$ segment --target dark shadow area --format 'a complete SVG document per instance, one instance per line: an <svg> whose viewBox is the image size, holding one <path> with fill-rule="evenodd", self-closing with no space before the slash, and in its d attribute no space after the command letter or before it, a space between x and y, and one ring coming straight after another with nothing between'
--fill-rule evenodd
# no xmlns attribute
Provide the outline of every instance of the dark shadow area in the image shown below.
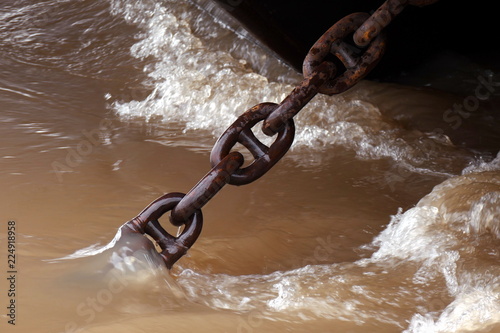
<svg viewBox="0 0 500 333"><path fill-rule="evenodd" d="M434 4L424 7L407 6L403 12L386 28L388 35L388 47L384 56L380 63L369 75L366 79L386 81L395 81L403 72L410 72L424 63L443 53L451 53L466 57L476 63L495 63L499 52L498 38L496 34L498 15L493 2L484 0L472 2L463 2L448 0L441 0ZM303 59L312 44L332 25L344 16L354 12L374 12L384 1L355 0L351 1L330 1L310 0L304 1L266 0L214 0L238 20L261 41L277 53L287 62L300 71Z"/></svg>

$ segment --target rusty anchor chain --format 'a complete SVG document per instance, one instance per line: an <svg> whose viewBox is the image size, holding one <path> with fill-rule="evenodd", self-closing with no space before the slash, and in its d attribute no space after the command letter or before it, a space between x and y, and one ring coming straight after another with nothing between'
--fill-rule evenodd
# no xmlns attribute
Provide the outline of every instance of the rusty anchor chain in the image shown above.
<svg viewBox="0 0 500 333"><path fill-rule="evenodd" d="M437 2L437 0L387 0L371 15L364 13L353 13L341 19L325 32L311 48L305 58L303 65L303 80L280 104L270 103L261 103L251 108L244 113L219 137L212 150L210 157L212 169L186 194L174 192L166 194L152 202L137 216L124 224L127 231L147 235L156 242L161 250L160 254L169 269L183 256L199 237L203 222L201 208L213 198L226 184L243 185L251 183L263 176L284 156L293 142L295 129L293 118L317 93L330 95L342 93L352 87L369 73L382 57L386 47L386 37L383 30L407 5L424 6ZM185 226L179 236L172 236L159 224L159 219L170 210L170 223L176 226ZM259 141L252 129L262 121L262 131L268 136L276 136L274 142L268 146ZM242 154L232 150L238 143L244 146L252 155L254 160L243 168L244 158ZM338 64L342 64L344 70L339 73ZM354 43L347 42L351 35ZM331 61L332 55L337 62Z"/></svg>

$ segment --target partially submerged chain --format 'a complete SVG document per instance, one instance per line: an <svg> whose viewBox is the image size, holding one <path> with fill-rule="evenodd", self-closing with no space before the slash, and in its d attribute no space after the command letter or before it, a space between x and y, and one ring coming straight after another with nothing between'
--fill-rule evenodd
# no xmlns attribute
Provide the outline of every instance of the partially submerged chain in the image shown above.
<svg viewBox="0 0 500 333"><path fill-rule="evenodd" d="M406 5L425 6L438 0L388 0L372 15L365 13L353 13L341 19L325 32L312 47L306 56L303 65L304 80L279 104L271 103L261 103L251 108L244 113L220 136L212 150L210 157L212 169L186 194L172 192L162 196L151 203L136 217L125 224L129 231L145 234L152 238L161 249L161 255L166 265L170 269L176 261L180 259L194 243L201 232L203 220L201 208L227 184L236 185L244 185L253 182L269 171L285 154L293 142L295 130L293 118L317 93L330 95L342 93L352 87L369 73L382 57L386 47L386 37L383 30ZM175 226L185 226L179 236L172 236L161 226L158 220L170 210L170 222ZM277 135L274 141L269 147L259 141L252 130L259 122L263 122L262 131L269 136ZM252 155L254 159L248 166L243 167L244 159L242 153L231 151L238 143L244 146ZM336 63L343 65L344 71L339 74ZM346 41L352 34L354 45ZM336 60L331 62L332 54Z"/></svg>

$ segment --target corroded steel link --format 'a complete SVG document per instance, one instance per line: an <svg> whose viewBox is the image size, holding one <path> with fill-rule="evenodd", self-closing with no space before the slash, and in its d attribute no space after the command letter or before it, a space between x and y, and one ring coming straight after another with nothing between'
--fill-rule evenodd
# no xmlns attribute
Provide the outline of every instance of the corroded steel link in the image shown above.
<svg viewBox="0 0 500 333"><path fill-rule="evenodd" d="M238 140L241 144L247 148L252 155L255 160L267 154L270 149L258 139L256 137L252 130L249 128L242 130L239 136Z"/></svg>
<svg viewBox="0 0 500 333"><path fill-rule="evenodd" d="M378 36L385 27L389 25L394 18L402 11L407 4L409 0L388 0L383 4L355 31L353 38L354 42L359 46L364 47L368 45L372 40Z"/></svg>
<svg viewBox="0 0 500 333"><path fill-rule="evenodd" d="M343 18L335 24L322 35L312 47L306 56L303 65L303 73L306 78L310 76L314 71L327 57L331 53L337 56L342 62L346 68L344 72L335 78L328 80L319 90L320 93L331 95L340 93L345 91L352 87L371 71L381 58L385 50L386 44L386 39L385 34L379 34L370 44L361 56L356 56L354 50L351 53L346 45L342 43L345 38L359 28L370 16L368 13L353 13Z"/></svg>
<svg viewBox="0 0 500 333"><path fill-rule="evenodd" d="M301 84L294 89L281 103L265 120L262 127L263 132L267 135L270 136L274 135L284 127L288 120L294 117L318 92L320 88L324 83L335 75L336 69L335 65L333 63L325 61L318 66L311 74L311 75L303 80Z"/></svg>
<svg viewBox="0 0 500 333"><path fill-rule="evenodd" d="M330 52L335 54L336 57L344 64L346 68L351 68L355 67L358 63L359 59L356 54L352 46L341 40L340 40L333 43L331 47Z"/></svg>
<svg viewBox="0 0 500 333"><path fill-rule="evenodd" d="M232 148L238 143L240 143L250 150L255 159L250 165L234 172L230 178L229 183L233 185L242 185L250 183L261 177L279 161L288 150L292 143L294 138L295 130L293 119L289 119L280 130L274 142L268 147L263 144L252 134L250 136L250 129L260 122L267 118L278 106L276 103L261 103L248 110L235 121L219 138L213 148L210 157L212 166L216 165L229 154Z"/></svg>
<svg viewBox="0 0 500 333"><path fill-rule="evenodd" d="M306 56L303 65L304 80L279 104L271 103L261 103L251 108L241 115L219 138L211 151L210 160L212 168L186 195L181 193L169 193L159 198L146 207L139 215L124 225L127 231L149 235L161 249L161 255L166 265L170 269L174 263L184 255L197 239L202 229L203 219L201 208L227 184L240 185L251 183L265 174L283 157L292 144L295 133L294 116L318 93L330 95L341 93L352 87L366 75L378 63L384 52L386 45L386 38L383 30L406 5L425 6L438 0L388 0L371 16L365 13L354 13L343 18L333 25L312 47ZM182 233L177 237L170 235L160 224L158 220L170 210L170 222L176 226L184 226ZM268 147L258 139L252 130L258 122L263 122L262 131L269 136L277 135L272 144ZM254 160L245 168L243 154L231 150L239 143L244 146L252 155ZM337 65L328 58L331 54L338 59L337 64L342 63L346 69L337 76ZM367 47L362 50L344 40L352 34L356 45Z"/></svg>
<svg viewBox="0 0 500 333"><path fill-rule="evenodd" d="M389 25L394 18L404 9L406 5L410 5L422 7L432 4L439 0L387 0L378 8L376 12L359 27L354 34L353 39L356 44L361 47L367 46L375 37L379 35L384 28Z"/></svg>
<svg viewBox="0 0 500 333"><path fill-rule="evenodd" d="M170 222L175 226L180 226L186 223L192 216L195 212L199 210L211 199L229 182L231 175L243 165L244 159L241 153L237 152L233 152L229 154L216 165L191 189L173 209L170 216Z"/></svg>
<svg viewBox="0 0 500 333"><path fill-rule="evenodd" d="M201 210L196 210L186 222L182 232L177 238L171 235L161 227L158 221L165 213L173 209L183 198L185 194L173 192L162 196L154 201L149 205L135 218L124 224L130 231L149 235L159 246L162 250L161 255L168 269L170 269L174 263L184 255L197 239L201 232L203 221Z"/></svg>

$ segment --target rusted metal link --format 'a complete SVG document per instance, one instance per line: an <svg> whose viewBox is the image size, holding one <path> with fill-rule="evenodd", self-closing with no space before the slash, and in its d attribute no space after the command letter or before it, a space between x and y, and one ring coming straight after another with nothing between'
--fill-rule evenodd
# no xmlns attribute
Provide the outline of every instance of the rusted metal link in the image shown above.
<svg viewBox="0 0 500 333"><path fill-rule="evenodd" d="M355 31L353 38L354 42L359 46L364 47L368 45L375 38L379 35L384 28L390 24L394 17L396 17L404 8L408 4L408 0L388 0L383 4Z"/></svg>
<svg viewBox="0 0 500 333"><path fill-rule="evenodd" d="M254 126L268 117L278 106L276 103L261 103L248 110L242 115L219 137L212 150L210 158L212 166L217 165L226 156L237 143L240 143L248 149L254 157L254 161L245 168L239 169L232 174L230 178L229 183L233 185L242 185L250 183L259 178L275 165L288 150L293 142L295 131L293 119L289 119L280 130L277 137L273 143L268 147L260 142L251 131Z"/></svg>
<svg viewBox="0 0 500 333"><path fill-rule="evenodd" d="M365 47L377 37L385 27L389 25L396 16L402 12L406 5L410 5L422 7L432 4L439 0L387 0L358 28L354 34L353 39L356 44L361 47Z"/></svg>
<svg viewBox="0 0 500 333"><path fill-rule="evenodd" d="M196 210L185 223L182 233L177 238L171 235L161 227L158 221L165 213L173 209L182 199L185 195L182 193L173 192L162 196L151 203L136 217L124 224L134 232L149 235L159 246L162 250L160 253L168 269L170 269L174 263L184 255L197 239L201 232L203 221L201 210Z"/></svg>
<svg viewBox="0 0 500 333"><path fill-rule="evenodd" d="M356 56L354 51L350 52L345 45L341 43L345 38L361 26L370 16L368 13L353 13L343 18L335 24L322 35L312 47L306 56L303 65L303 71L304 77L310 77L314 71L327 57L331 53L338 57L347 69L341 75L327 81L319 90L320 93L331 95L341 93L352 87L371 71L381 58L385 50L386 44L386 39L385 34L381 33L374 39L360 57Z"/></svg>
<svg viewBox="0 0 500 333"><path fill-rule="evenodd" d="M208 172L182 199L173 209L170 216L170 222L175 226L180 226L186 223L195 212L199 210L210 200L229 182L231 175L243 165L244 159L241 153L237 152L231 152Z"/></svg>
<svg viewBox="0 0 500 333"><path fill-rule="evenodd" d="M334 76L336 72L336 68L333 63L325 61L316 68L309 77L305 78L300 85L295 88L264 121L262 128L262 131L269 136L273 136L283 128L289 119L293 118L318 92L321 86L328 80Z"/></svg>
<svg viewBox="0 0 500 333"><path fill-rule="evenodd" d="M181 193L169 193L159 198L146 207L139 215L124 225L130 231L149 235L161 248L161 255L168 269L184 255L197 239L202 229L203 220L201 208L227 184L242 185L250 183L261 177L283 157L290 147L294 139L295 129L293 118L318 92L329 95L337 94L345 91L353 86L372 70L383 55L386 45L384 29L391 21L406 5L425 6L438 0L388 0L371 16L365 13L354 13L345 17L333 25L312 47L306 56L303 65L304 80L279 105L274 103L261 103L246 111L219 137L212 150L210 157L212 168L186 195ZM184 226L182 233L177 237L170 235L160 224L158 220L170 210L170 222L176 226ZM262 131L269 136L277 135L273 143L268 147L257 138L252 130L258 122L263 122ZM244 168L243 154L231 150L239 143L244 146L252 155L254 160ZM338 59L337 63L343 65L346 69L337 77L337 65L328 58L331 54ZM355 45L367 47L361 49L345 41L352 33Z"/></svg>

